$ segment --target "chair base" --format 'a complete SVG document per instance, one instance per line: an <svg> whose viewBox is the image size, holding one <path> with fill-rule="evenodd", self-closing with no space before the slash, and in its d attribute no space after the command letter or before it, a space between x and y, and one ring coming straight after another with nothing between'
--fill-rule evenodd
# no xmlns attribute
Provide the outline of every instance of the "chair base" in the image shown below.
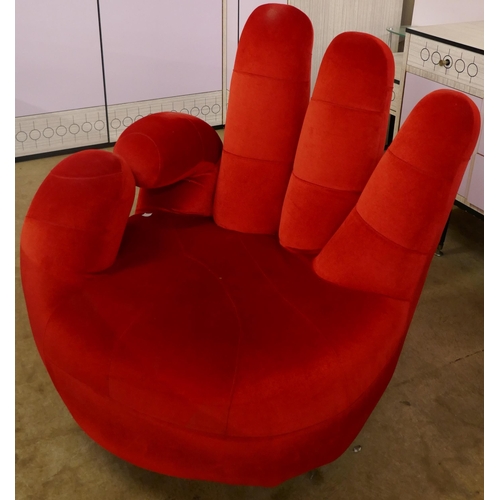
<svg viewBox="0 0 500 500"><path fill-rule="evenodd" d="M331 462L338 458L354 440L378 402L393 375L401 349L398 349L383 371L370 387L350 408L330 419L299 431L281 435L257 438L235 438L192 432L133 411L114 401L99 394L58 368L51 365L49 372L55 386L74 419L90 438L116 456L139 467L162 474L187 479L212 481L237 485L273 487L289 479Z"/></svg>

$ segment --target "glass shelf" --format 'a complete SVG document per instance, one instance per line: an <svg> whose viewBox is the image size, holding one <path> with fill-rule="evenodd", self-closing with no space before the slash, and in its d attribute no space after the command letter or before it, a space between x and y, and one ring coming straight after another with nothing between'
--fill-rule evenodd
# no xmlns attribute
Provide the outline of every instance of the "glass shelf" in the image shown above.
<svg viewBox="0 0 500 500"><path fill-rule="evenodd" d="M398 38L397 48L396 48L395 52L399 52L403 51L399 49L401 39L404 39L406 35L406 30L407 26L398 26L394 27L390 27L385 29L389 32L389 46L394 52L393 39L393 35L397 36Z"/></svg>
<svg viewBox="0 0 500 500"><path fill-rule="evenodd" d="M407 26L400 26L396 27L391 27L387 28L387 30L391 35L393 34L397 35L401 37L405 37L406 36L406 32Z"/></svg>

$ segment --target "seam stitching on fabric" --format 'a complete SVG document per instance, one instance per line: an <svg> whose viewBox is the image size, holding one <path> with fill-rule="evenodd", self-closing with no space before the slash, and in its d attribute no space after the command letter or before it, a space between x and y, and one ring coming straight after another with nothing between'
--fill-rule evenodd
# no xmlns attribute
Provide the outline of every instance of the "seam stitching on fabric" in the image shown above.
<svg viewBox="0 0 500 500"><path fill-rule="evenodd" d="M327 334L311 321L309 317L294 304L282 294L273 282L264 271L243 242L240 235L239 240L243 248L247 254L257 267L262 275L281 299L289 305L295 311L301 316L319 333L323 336L326 336ZM338 354L334 348L335 353Z"/></svg>
<svg viewBox="0 0 500 500"><path fill-rule="evenodd" d="M62 224L58 224L51 221L48 221L43 219L39 219L29 215L26 215L25 219L29 219L33 221L33 222L45 224L47 225L64 229L73 230L83 233L99 234L104 233L108 233L113 232L109 228L105 227L96 229L90 228L86 228L84 229L76 227L68 226Z"/></svg>
<svg viewBox="0 0 500 500"><path fill-rule="evenodd" d="M49 357L46 354L46 343L47 331L51 322L52 322L55 315L58 310L73 297L83 290L83 284L84 283L80 284L78 289L72 291L72 293L68 296L66 295L64 300L55 305L52 310L48 317L43 329L42 344L43 358Z"/></svg>
<svg viewBox="0 0 500 500"><path fill-rule="evenodd" d="M310 425L296 430L279 434L260 436L235 436L224 434L219 434L193 430L180 425L147 414L134 409L130 407L122 402L110 398L114 403L121 406L131 413L137 414L160 423L166 425L192 433L192 434L205 436L211 438L227 440L252 441L252 440L261 439L269 440L271 438L276 438L293 435L321 425L327 422L335 419L347 412L377 383L378 378L370 384L350 405L334 415L333 416ZM104 397L91 387L86 384L64 370L56 366L60 370L73 379L89 388L93 392L99 396ZM398 344L396 351L400 348Z"/></svg>
<svg viewBox="0 0 500 500"><path fill-rule="evenodd" d="M107 380L107 385L109 398L114 401L118 401L111 395L110 383L112 364L113 366L114 355L118 343L144 316L154 308L153 304L149 307L147 307L137 313L135 317L126 328L124 328L121 332L117 332L113 340L112 346L110 350L108 367Z"/></svg>
<svg viewBox="0 0 500 500"><path fill-rule="evenodd" d="M429 253L428 252L416 250L409 248L394 241L386 236L376 229L364 219L356 207L354 209L360 220L372 231L377 235L382 238L386 241L392 244L409 252L420 255L425 256Z"/></svg>
<svg viewBox="0 0 500 500"><path fill-rule="evenodd" d="M352 190L335 188L327 186L323 186L314 182L304 179L300 177L292 171L292 176L303 182L313 186L321 188L330 191L332 191L344 193L361 194L361 190Z"/></svg>
<svg viewBox="0 0 500 500"><path fill-rule="evenodd" d="M384 297L385 298L396 301L409 303L411 299L409 298L403 298L389 295L381 292L364 290L357 288L353 286L341 285L337 285L343 289L352 290L350 291L360 292L371 295ZM326 278L322 277L320 274L316 273L318 277L327 282L333 285L337 284L334 282L330 281Z"/></svg>
<svg viewBox="0 0 500 500"><path fill-rule="evenodd" d="M291 160L271 160L252 157L240 155L229 151L225 148L223 148L223 152L239 158L250 160L262 161L263 162L282 164L293 164L293 159Z"/></svg>
<svg viewBox="0 0 500 500"><path fill-rule="evenodd" d="M64 176L59 174L53 173L49 174L49 178L56 178L66 180L75 180L79 181L84 180L90 180L113 176L118 176L122 174L122 173L121 169L119 172L114 172L105 174L90 176ZM117 156L118 158L118 155L114 155Z"/></svg>
<svg viewBox="0 0 500 500"><path fill-rule="evenodd" d="M229 423L229 418L236 382L237 374L239 370L239 365L241 358L241 352L243 335L244 331L241 319L237 308L232 298L223 283L221 283L222 288L232 307L235 313L236 318L238 322L240 334L238 340L236 360L228 405L226 421L224 431L224 435L226 435ZM174 228L176 237L186 257L199 264L209 271L213 276L218 277L218 275L204 263L188 253L185 248L178 234L177 228Z"/></svg>
<svg viewBox="0 0 500 500"><path fill-rule="evenodd" d="M414 170L425 176L445 182L450 182L451 180L449 178L440 176L438 175L434 175L430 172L425 171L421 169L415 165L403 159L394 153L390 147L389 147L386 152L393 156L395 158Z"/></svg>
<svg viewBox="0 0 500 500"><path fill-rule="evenodd" d="M310 84L310 80L297 80L282 78L274 77L266 75L260 75L255 73L237 70L233 70L233 74L235 73L244 75L253 76L260 78L268 79L278 81L300 84Z"/></svg>
<svg viewBox="0 0 500 500"><path fill-rule="evenodd" d="M366 108L356 107L340 104L338 103L312 97L310 102L315 102L328 104L332 106L338 107L343 109L347 109L353 111L364 112L372 114L381 114L385 112L385 109L377 110L370 109Z"/></svg>

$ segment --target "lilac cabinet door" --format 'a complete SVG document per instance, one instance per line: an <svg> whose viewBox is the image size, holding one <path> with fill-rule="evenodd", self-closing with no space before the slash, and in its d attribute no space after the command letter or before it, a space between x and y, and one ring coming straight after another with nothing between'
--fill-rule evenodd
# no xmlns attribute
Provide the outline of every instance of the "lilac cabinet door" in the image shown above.
<svg viewBox="0 0 500 500"><path fill-rule="evenodd" d="M16 60L16 117L20 116L90 107L104 104L104 98L98 24L97 5L94 0L45 0L38 2L27 0L16 0Z"/></svg>
<svg viewBox="0 0 500 500"><path fill-rule="evenodd" d="M221 114L222 80L222 28L223 0L191 0L187 1L165 0L158 2L139 0L100 0L100 5L107 102L109 107L110 132L113 141L126 126L141 116L158 111L177 111L199 116L214 125Z"/></svg>
<svg viewBox="0 0 500 500"><path fill-rule="evenodd" d="M15 34L16 38L15 67L15 149L16 157L69 149L108 142L106 117L97 5L96 0L43 0L36 2L28 0L16 0Z"/></svg>

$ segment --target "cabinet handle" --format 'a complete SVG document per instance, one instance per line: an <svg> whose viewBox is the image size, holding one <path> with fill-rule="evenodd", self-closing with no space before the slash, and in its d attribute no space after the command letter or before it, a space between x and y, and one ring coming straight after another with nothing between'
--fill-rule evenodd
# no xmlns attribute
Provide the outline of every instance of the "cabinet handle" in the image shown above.
<svg viewBox="0 0 500 500"><path fill-rule="evenodd" d="M438 64L442 67L449 68L452 66L453 62L450 56L445 56L444 58L440 60Z"/></svg>

